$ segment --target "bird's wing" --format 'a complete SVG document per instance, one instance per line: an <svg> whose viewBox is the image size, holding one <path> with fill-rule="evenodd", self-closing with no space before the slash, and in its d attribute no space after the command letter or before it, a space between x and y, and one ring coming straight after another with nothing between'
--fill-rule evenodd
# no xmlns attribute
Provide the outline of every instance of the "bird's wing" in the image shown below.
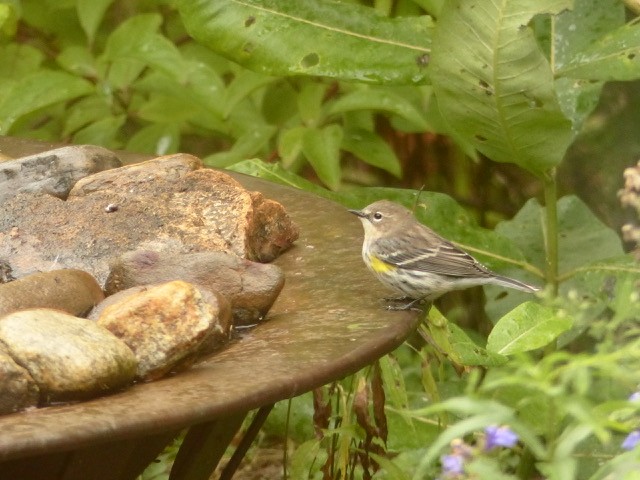
<svg viewBox="0 0 640 480"><path fill-rule="evenodd" d="M439 240L435 242L418 241L412 241L408 237L403 241L393 240L389 242L380 238L379 242L383 242L377 250L377 256L383 261L401 268L456 277L473 277L492 276L491 272L481 265L475 259L446 240L435 236Z"/></svg>

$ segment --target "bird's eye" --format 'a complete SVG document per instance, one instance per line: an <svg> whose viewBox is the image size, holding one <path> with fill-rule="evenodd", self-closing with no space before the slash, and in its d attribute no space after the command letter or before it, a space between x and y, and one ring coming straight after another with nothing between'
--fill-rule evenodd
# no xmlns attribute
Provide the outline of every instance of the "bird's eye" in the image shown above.
<svg viewBox="0 0 640 480"><path fill-rule="evenodd" d="M383 217L383 215L379 212L375 212L373 215L373 219L377 221L380 221Z"/></svg>

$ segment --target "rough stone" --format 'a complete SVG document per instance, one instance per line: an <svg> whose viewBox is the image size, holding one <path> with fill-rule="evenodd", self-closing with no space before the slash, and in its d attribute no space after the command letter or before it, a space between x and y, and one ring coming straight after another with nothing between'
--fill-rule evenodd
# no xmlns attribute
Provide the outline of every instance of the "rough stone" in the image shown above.
<svg viewBox="0 0 640 480"><path fill-rule="evenodd" d="M135 354L138 362L137 376L144 380L154 380L170 372L180 370L189 366L200 356L228 340L230 328L230 313L227 302L220 301L216 296L205 298L196 286L182 281L175 281L155 286L130 296L105 308L96 323L110 331L128 345Z"/></svg>
<svg viewBox="0 0 640 480"><path fill-rule="evenodd" d="M171 254L140 250L125 253L112 263L111 272L105 285L107 295L135 286L161 283L174 280L184 280L220 294L229 300L232 307L235 325L256 323L264 317L273 304L284 285L284 274L277 265L258 263L220 252L200 252L184 254Z"/></svg>
<svg viewBox="0 0 640 480"><path fill-rule="evenodd" d="M136 369L136 360L131 350L120 340L92 321L75 317L59 311L47 309L32 309L12 313L0 318L0 340L5 346L9 354L16 362L27 370L38 386L40 393L40 403L44 404L54 401L78 400L100 395L124 387L133 380Z"/></svg>
<svg viewBox="0 0 640 480"><path fill-rule="evenodd" d="M35 382L26 369L17 364L7 352L3 345L0 344L0 415L11 413L21 410L28 407L37 405L39 397L39 390Z"/></svg>
<svg viewBox="0 0 640 480"><path fill-rule="evenodd" d="M97 172L121 166L121 162L114 153L102 147L89 145L63 147L34 155L16 159L0 160L0 203L22 192L39 193L44 193L61 198L66 198L74 184L82 178Z"/></svg>
<svg viewBox="0 0 640 480"><path fill-rule="evenodd" d="M78 182L65 201L46 195L19 194L3 204L3 214L0 218L0 258L9 259L13 274L17 279L29 273L57 268L76 268L91 272L102 285L108 273L108 261L125 252L141 248L173 253L216 250L232 253L249 259L268 261L290 245L298 236L298 230L280 204L263 198L260 193L249 193L237 182L225 173L201 168L201 161L189 155L179 154L97 173Z"/></svg>
<svg viewBox="0 0 640 480"><path fill-rule="evenodd" d="M104 299L104 295L96 280L89 274L83 271L72 269L66 269L32 274L5 284L0 284L0 316L19 310L35 308L48 308L61 310L75 316L82 316L86 314L96 305Z"/></svg>

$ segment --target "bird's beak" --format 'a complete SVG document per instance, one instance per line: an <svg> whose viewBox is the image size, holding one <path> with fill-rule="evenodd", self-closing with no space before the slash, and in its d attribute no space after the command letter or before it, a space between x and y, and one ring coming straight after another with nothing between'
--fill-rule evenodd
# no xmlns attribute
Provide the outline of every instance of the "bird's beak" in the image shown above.
<svg viewBox="0 0 640 480"><path fill-rule="evenodd" d="M348 211L353 214L361 218L366 218L366 214L363 211L350 209Z"/></svg>

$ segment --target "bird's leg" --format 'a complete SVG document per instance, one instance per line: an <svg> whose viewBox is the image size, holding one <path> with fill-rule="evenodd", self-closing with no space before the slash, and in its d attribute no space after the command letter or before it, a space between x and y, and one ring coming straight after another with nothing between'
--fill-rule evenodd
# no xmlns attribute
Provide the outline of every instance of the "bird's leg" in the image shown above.
<svg viewBox="0 0 640 480"><path fill-rule="evenodd" d="M411 310L422 311L422 308L417 307L425 298L412 299L411 297L403 297L401 298L392 299L396 302L410 300L410 302L402 305L394 304L387 306L387 310L392 310L396 311L401 310ZM428 309L431 305L431 302L428 303Z"/></svg>

